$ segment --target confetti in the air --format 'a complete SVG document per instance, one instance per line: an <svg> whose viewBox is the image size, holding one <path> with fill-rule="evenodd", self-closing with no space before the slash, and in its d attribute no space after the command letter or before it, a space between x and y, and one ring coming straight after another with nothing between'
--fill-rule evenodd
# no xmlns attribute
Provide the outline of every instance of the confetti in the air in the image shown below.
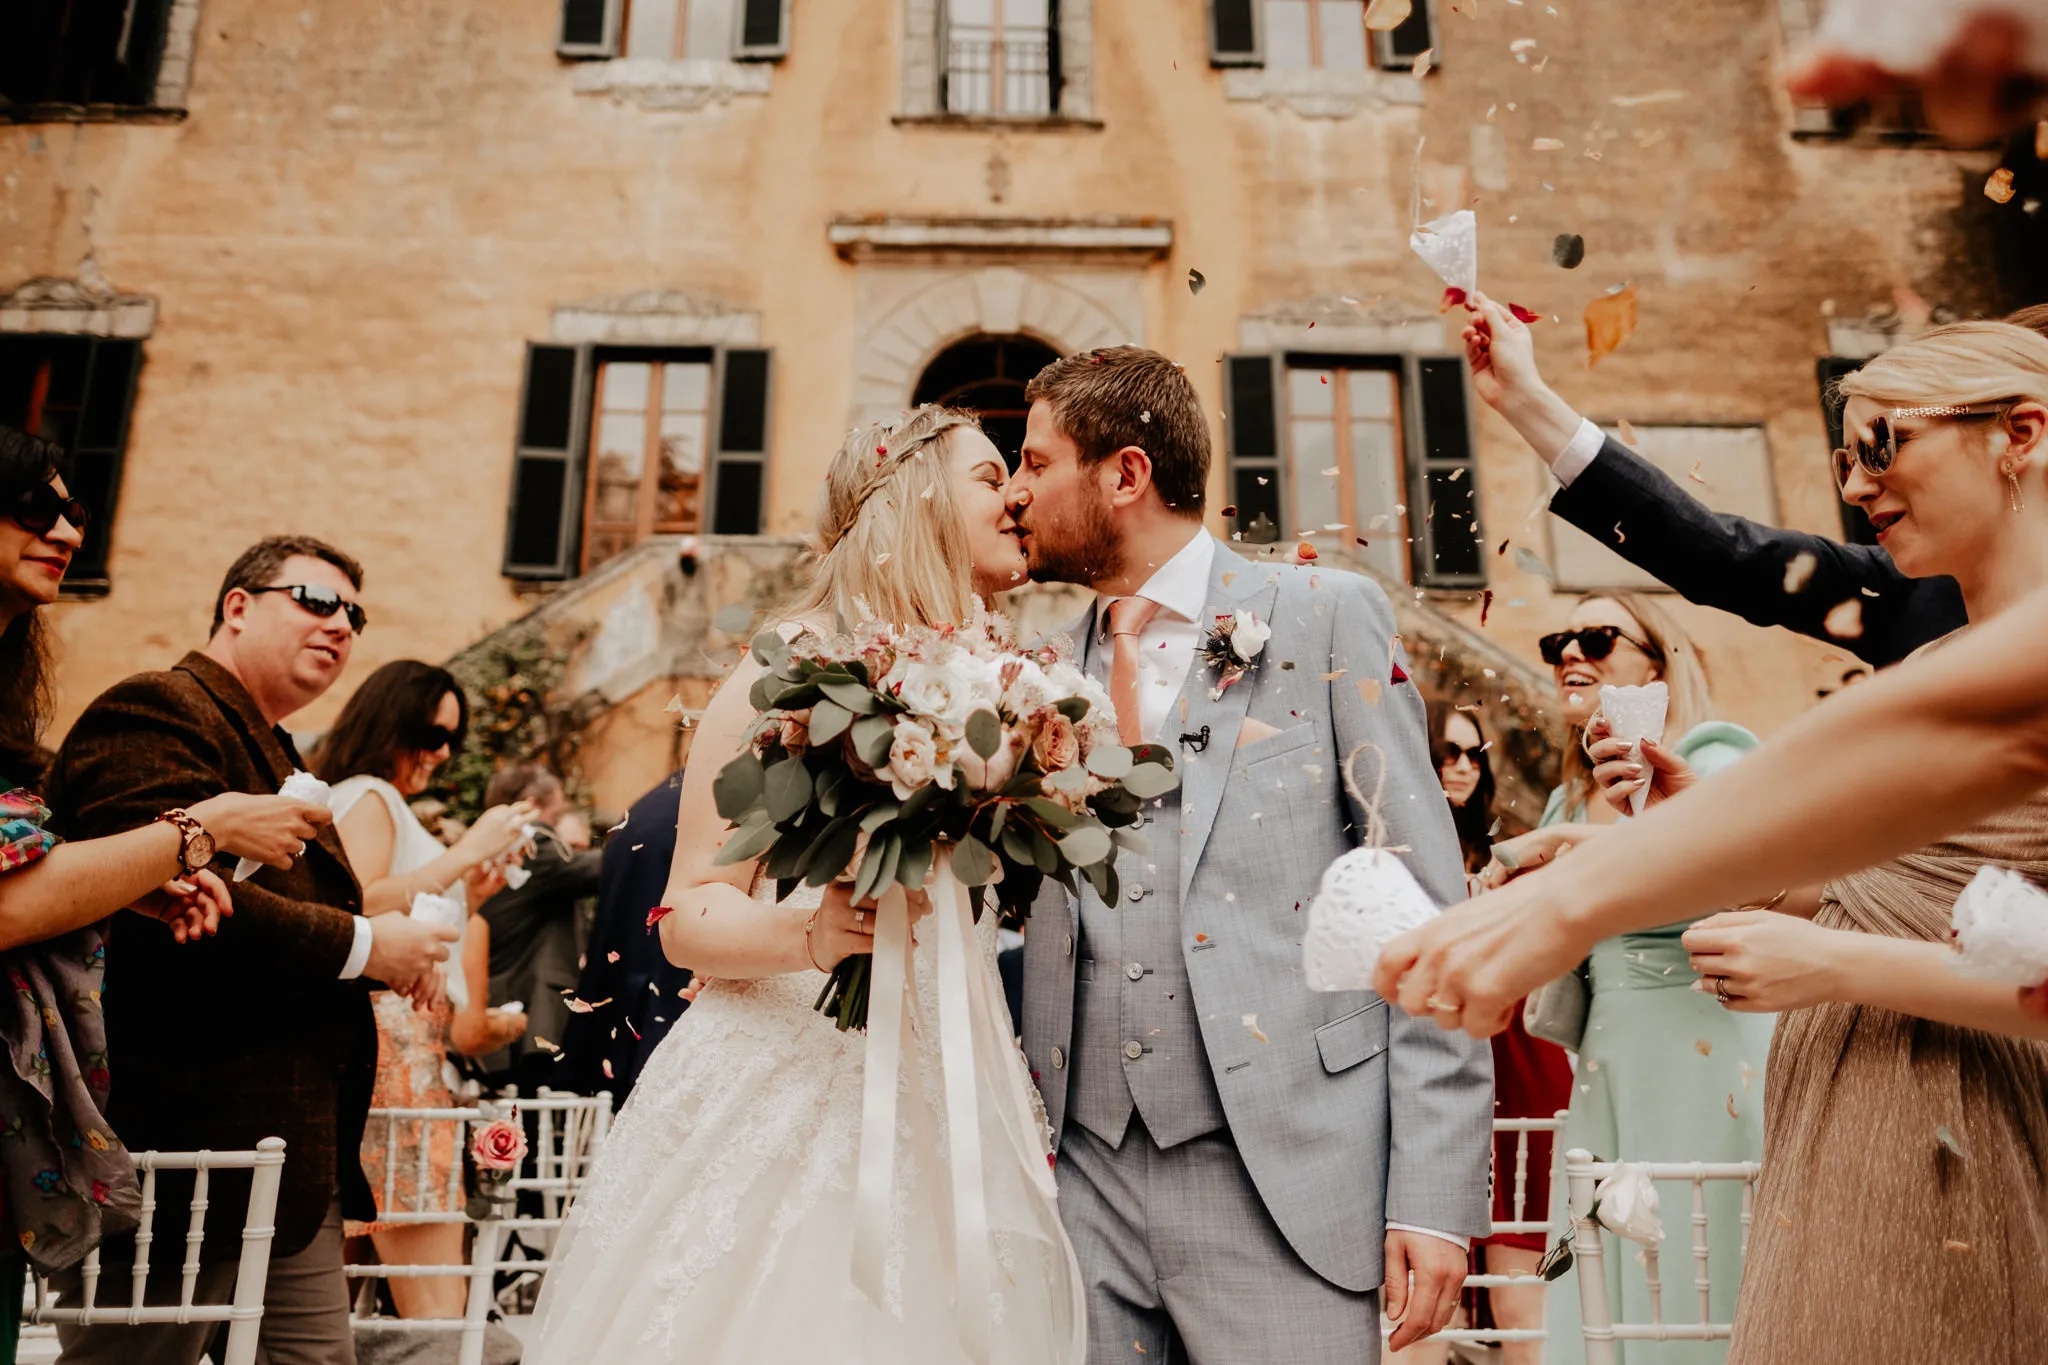
<svg viewBox="0 0 2048 1365"><path fill-rule="evenodd" d="M1824 628L1829 636L1839 639L1859 639L1863 633L1862 608L1860 598L1849 598L1831 608L1824 619Z"/></svg>
<svg viewBox="0 0 2048 1365"><path fill-rule="evenodd" d="M1433 48L1425 50L1416 56L1413 64L1412 73L1415 79L1420 80L1427 76L1432 67L1433 59Z"/></svg>
<svg viewBox="0 0 2048 1365"><path fill-rule="evenodd" d="M1206 278L1199 269L1189 268L1187 275L1187 283L1192 295L1198 295L1206 285Z"/></svg>
<svg viewBox="0 0 2048 1365"><path fill-rule="evenodd" d="M2002 204L2010 202L2015 195L2013 170L2001 166L1992 172L1984 187L1984 195L1995 203Z"/></svg>
<svg viewBox="0 0 2048 1365"><path fill-rule="evenodd" d="M1553 263L1564 269L1575 269L1583 262L1585 254L1585 244L1582 236L1575 233L1563 233L1556 236L1553 242L1552 253Z"/></svg>
<svg viewBox="0 0 2048 1365"><path fill-rule="evenodd" d="M1412 0L1370 0L1364 15L1364 24L1367 29L1378 32L1387 32L1397 28L1409 18L1412 12Z"/></svg>
<svg viewBox="0 0 2048 1365"><path fill-rule="evenodd" d="M1708 482L1702 473L1703 461L1697 459L1688 473L1688 478L1693 482L1704 485Z"/></svg>
<svg viewBox="0 0 2048 1365"><path fill-rule="evenodd" d="M1252 1037L1262 1044L1268 1044L1271 1040L1259 1029L1257 1021L1257 1015L1252 1013L1242 1015L1242 1024Z"/></svg>
<svg viewBox="0 0 2048 1365"><path fill-rule="evenodd" d="M1538 137L1532 140L1531 149L1539 152L1563 150L1564 144L1560 139L1545 137Z"/></svg>
<svg viewBox="0 0 2048 1365"><path fill-rule="evenodd" d="M1638 447L1640 443L1636 430L1627 419L1620 419L1617 424L1623 443L1631 447Z"/></svg>
<svg viewBox="0 0 2048 1365"><path fill-rule="evenodd" d="M1817 557L1810 552L1802 551L1794 556L1786 565L1783 581L1783 590L1788 594L1795 594L1803 591L1817 568Z"/></svg>
<svg viewBox="0 0 2048 1365"><path fill-rule="evenodd" d="M1711 1040L1702 1038L1695 1041L1695 1048L1702 1057L1711 1056L1713 1045Z"/></svg>
<svg viewBox="0 0 2048 1365"><path fill-rule="evenodd" d="M1617 292L1601 296L1588 303L1584 312L1590 368L1626 342L1637 326L1637 299L1632 286L1624 286Z"/></svg>

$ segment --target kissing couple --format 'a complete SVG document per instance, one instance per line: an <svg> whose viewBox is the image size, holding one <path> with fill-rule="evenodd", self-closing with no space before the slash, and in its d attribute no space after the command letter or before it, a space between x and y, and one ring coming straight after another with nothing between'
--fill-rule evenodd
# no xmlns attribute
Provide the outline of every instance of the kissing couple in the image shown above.
<svg viewBox="0 0 2048 1365"><path fill-rule="evenodd" d="M1120 904L1045 882L1026 929L1022 1050L1002 1036L982 1108L1042 1115L1037 1151L1020 1155L994 1112L979 1114L982 1198L969 1217L953 1198L960 1134L948 1134L939 959L929 942L916 946L887 1209L859 1208L865 1042L814 1009L826 971L874 946L873 910L843 881L778 899L755 863L715 861L730 832L717 813L713 779L751 740L759 662L743 658L708 706L693 742L660 934L667 957L711 980L648 1062L569 1218L539 1302L530 1365L862 1362L901 1365L1377 1360L1384 1310L1397 1348L1443 1328L1456 1306L1470 1239L1488 1231L1491 1073L1485 1045L1402 1014L1369 992L1312 993L1302 975L1305 908L1326 865L1363 841L1369 813L1347 788L1347 758L1374 748L1388 772L1376 812L1392 846L1439 904L1463 898L1459 845L1430 760L1423 700L1405 677L1391 607L1376 584L1353 574L1244 558L1203 529L1212 440L1195 387L1167 357L1128 345L1058 359L1030 383L1027 431L1014 475L970 415L933 406L850 436L826 475L811 583L781 612L784 638L861 624L963 626L986 598L1029 579L1085 584L1096 600L1069 628L1076 664L1108 693L1121 743L1166 745L1181 785L1144 803L1141 838L1116 854ZM975 925L981 988L1000 1001L992 912ZM992 1267L990 1303L961 1302L962 1266L979 1257ZM878 1258L865 1283L856 1285L855 1255ZM862 1224L887 1229L876 1248L858 1239Z"/></svg>

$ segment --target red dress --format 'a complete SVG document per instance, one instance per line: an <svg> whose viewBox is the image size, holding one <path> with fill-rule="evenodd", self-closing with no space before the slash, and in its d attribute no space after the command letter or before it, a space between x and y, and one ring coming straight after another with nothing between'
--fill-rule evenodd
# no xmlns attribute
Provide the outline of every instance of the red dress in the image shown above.
<svg viewBox="0 0 2048 1365"><path fill-rule="evenodd" d="M1516 1003L1507 1029L1492 1038L1496 1096L1495 1113L1498 1118L1549 1118L1569 1107L1573 1075L1565 1049L1534 1037L1523 1027L1521 1002ZM1518 1132L1500 1132L1495 1134L1493 1212L1494 1223L1541 1220L1548 1216L1554 1135L1548 1132L1529 1132L1524 1192L1519 1217L1515 1209L1515 1179ZM1482 1239L1481 1243L1543 1251L1547 1245L1544 1232L1494 1234Z"/></svg>

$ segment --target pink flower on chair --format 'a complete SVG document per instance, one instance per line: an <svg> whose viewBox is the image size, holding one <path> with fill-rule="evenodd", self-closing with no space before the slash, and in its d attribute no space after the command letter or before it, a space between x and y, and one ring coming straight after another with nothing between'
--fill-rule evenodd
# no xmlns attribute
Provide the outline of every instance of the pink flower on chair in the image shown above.
<svg viewBox="0 0 2048 1365"><path fill-rule="evenodd" d="M513 1171L518 1169L528 1151L527 1139L522 1126L514 1121L500 1118L492 1120L476 1133L472 1142L472 1157L480 1169L491 1171Z"/></svg>

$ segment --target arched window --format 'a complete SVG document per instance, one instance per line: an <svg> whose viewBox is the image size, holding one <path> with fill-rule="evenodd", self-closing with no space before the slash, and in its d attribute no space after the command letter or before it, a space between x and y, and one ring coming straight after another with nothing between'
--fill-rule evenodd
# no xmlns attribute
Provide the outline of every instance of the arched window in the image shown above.
<svg viewBox="0 0 2048 1365"><path fill-rule="evenodd" d="M1025 334L993 335L974 335L950 346L933 359L919 379L913 397L914 404L937 403L977 412L989 437L1014 469L1023 437L1028 406L1023 395L1028 381L1059 356L1053 348Z"/></svg>

